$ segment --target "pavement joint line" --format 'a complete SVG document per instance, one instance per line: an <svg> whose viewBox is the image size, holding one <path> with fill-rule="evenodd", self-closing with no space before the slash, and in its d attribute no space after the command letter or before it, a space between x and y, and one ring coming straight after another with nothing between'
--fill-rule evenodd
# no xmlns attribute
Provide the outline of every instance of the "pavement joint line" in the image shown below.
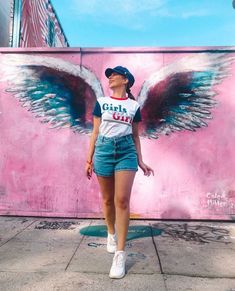
<svg viewBox="0 0 235 291"><path fill-rule="evenodd" d="M164 274L161 262L159 253L158 252L157 246L155 242L153 232L152 226L150 223L149 225L151 232L152 241L155 249L159 264L160 268L161 275L163 276L163 280L164 286L166 291L168 291L167 283L166 282L166 277L165 279Z"/></svg>
<svg viewBox="0 0 235 291"><path fill-rule="evenodd" d="M165 273L161 275L166 276L179 276L191 278L200 278L204 279L202 278L209 279L229 279L233 280L235 279L235 275L234 277L224 275L222 276L213 276L207 275L187 274L173 273L169 273L165 272Z"/></svg>
<svg viewBox="0 0 235 291"><path fill-rule="evenodd" d="M50 274L61 273L61 271L53 271L55 272L51 271L50 272L48 271L40 271L42 270L38 271L39 270L31 271L24 271L14 270L10 269L12 270L0 270L0 273L16 273L31 274L35 273L42 274Z"/></svg>
<svg viewBox="0 0 235 291"><path fill-rule="evenodd" d="M31 274L35 273L40 274L51 274L64 273L64 270L52 271L37 271L39 270L31 271L24 271L14 270L10 269L12 270L0 270L0 273L16 273ZM101 275L99 274L107 275L107 272L103 272L85 271L66 271L66 273L87 274L94 274ZM156 273L144 273L138 272L132 273L128 272L128 275L144 275L149 276L158 275L162 276L164 274Z"/></svg>
<svg viewBox="0 0 235 291"><path fill-rule="evenodd" d="M75 250L67 265L65 269L66 272L67 270L67 269L69 266L72 260L75 255L75 254L83 241L85 237L85 234L84 234ZM88 230L90 225L91 227L91 225L93 221L94 220L91 220L89 225L88 226Z"/></svg>
<svg viewBox="0 0 235 291"><path fill-rule="evenodd" d="M164 274L160 258L160 255L159 255L156 243L154 239L153 230L151 225L149 225L151 232L151 236L153 244L155 249L159 264L160 268L161 274Z"/></svg>
<svg viewBox="0 0 235 291"><path fill-rule="evenodd" d="M133 273L129 273L128 271L128 276L137 276L141 275L146 276L152 276L156 275L161 276L165 279L167 280L167 276L179 276L189 278L193 278L212 279L225 279L234 280L235 278L235 277L224 277L226 276L220 277L203 276L195 275L177 274L163 273L165 274L155 273L138 273L140 272ZM63 270L54 272L52 271L29 271L9 270L0 270L0 273L16 273L31 274L35 273L46 274L54 274L61 273L65 272ZM107 273L105 272L84 271L83 272L79 271L68 271L65 273L74 273L95 275L93 274L102 275L107 275Z"/></svg>
<svg viewBox="0 0 235 291"><path fill-rule="evenodd" d="M68 271L65 273L75 273L84 274L88 274L95 275L93 274L102 275L107 275L107 272L103 272L87 271ZM163 274L153 272L149 273L133 272L127 272L128 276L131 275L136 276L134 275L138 276L141 275L148 276L152 276L156 275L163 276Z"/></svg>
<svg viewBox="0 0 235 291"><path fill-rule="evenodd" d="M12 237L7 240L7 241L0 245L1 248L3 246L11 240L13 239L21 233L26 229L31 226L31 225L37 221L39 220L37 219L35 220L31 223L28 225L23 229L17 233Z"/></svg>

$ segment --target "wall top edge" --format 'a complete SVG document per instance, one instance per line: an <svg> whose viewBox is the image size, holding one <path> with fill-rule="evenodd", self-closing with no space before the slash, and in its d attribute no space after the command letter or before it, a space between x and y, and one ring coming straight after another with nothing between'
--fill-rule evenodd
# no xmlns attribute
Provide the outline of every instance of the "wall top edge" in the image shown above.
<svg viewBox="0 0 235 291"><path fill-rule="evenodd" d="M43 47L31 48L18 48L4 47L0 47L0 53L32 53L36 52L45 53L99 53L155 53L163 53L161 52L171 53L180 52L178 53L191 52L235 52L235 46L209 46L205 47L101 47L78 47L70 48L72 47L60 48L48 48Z"/></svg>

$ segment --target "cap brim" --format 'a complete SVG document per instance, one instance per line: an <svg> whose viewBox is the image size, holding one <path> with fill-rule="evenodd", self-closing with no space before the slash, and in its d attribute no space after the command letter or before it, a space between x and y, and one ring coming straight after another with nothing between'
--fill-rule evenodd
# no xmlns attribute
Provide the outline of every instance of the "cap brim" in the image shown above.
<svg viewBox="0 0 235 291"><path fill-rule="evenodd" d="M108 68L105 70L105 74L108 79L114 71L112 68Z"/></svg>

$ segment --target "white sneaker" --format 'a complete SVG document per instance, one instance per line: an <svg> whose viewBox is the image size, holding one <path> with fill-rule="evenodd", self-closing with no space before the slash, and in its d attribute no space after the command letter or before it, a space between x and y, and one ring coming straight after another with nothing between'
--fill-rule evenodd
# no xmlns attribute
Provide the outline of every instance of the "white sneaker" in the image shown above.
<svg viewBox="0 0 235 291"><path fill-rule="evenodd" d="M109 234L108 232L107 243L107 251L110 253L115 253L117 247L117 243L116 234Z"/></svg>
<svg viewBox="0 0 235 291"><path fill-rule="evenodd" d="M110 278L123 278L125 275L125 268L126 256L126 252L124 251L116 251L114 256L112 264L109 275Z"/></svg>

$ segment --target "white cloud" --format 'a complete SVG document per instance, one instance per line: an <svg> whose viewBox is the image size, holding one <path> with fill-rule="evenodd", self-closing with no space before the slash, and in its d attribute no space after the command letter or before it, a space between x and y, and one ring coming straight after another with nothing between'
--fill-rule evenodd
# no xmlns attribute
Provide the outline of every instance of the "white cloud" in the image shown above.
<svg viewBox="0 0 235 291"><path fill-rule="evenodd" d="M152 11L152 15L160 17L173 18L183 19L187 18L196 17L202 17L207 16L213 14L213 12L206 6L200 5L202 6L196 7L195 8L195 3L193 6L191 2L185 2L184 1L184 5L179 5L171 6L170 3L165 3L169 5L165 5L161 7L156 11ZM185 3L189 4L187 6Z"/></svg>
<svg viewBox="0 0 235 291"><path fill-rule="evenodd" d="M163 17L173 18L182 19L186 19L194 17L200 17L209 16L210 14L209 12L205 11L184 11L176 13L173 13L169 11L165 10L161 10L156 16Z"/></svg>
<svg viewBox="0 0 235 291"><path fill-rule="evenodd" d="M71 0L71 11L78 17L91 17L96 20L102 23L107 22L111 24L116 24L120 26L127 26L132 29L139 30L143 28L142 22L143 24L142 18L145 19L148 17L148 13L150 14L154 12L154 14L164 6L170 0L108 0L86 0L88 1L80 0Z"/></svg>
<svg viewBox="0 0 235 291"><path fill-rule="evenodd" d="M211 14L207 1L202 4L195 6L197 2L188 2L188 0L179 3L171 0L85 0L71 0L70 4L71 4L70 10L76 17L80 18L91 17L92 20L100 24L111 25L115 24L115 25L135 30L144 30L155 18L170 18L187 19L193 17L203 17Z"/></svg>
<svg viewBox="0 0 235 291"><path fill-rule="evenodd" d="M198 17L208 16L211 13L207 10L200 9L202 10L190 11L185 11L184 13L184 10L181 14L182 19L183 18Z"/></svg>
<svg viewBox="0 0 235 291"><path fill-rule="evenodd" d="M171 0L86 0L88 1L80 0L73 0L70 2L71 6L71 10L77 15L91 15L95 17L115 17L119 16L126 17L134 17L140 14L144 15L146 17L146 13L150 13L151 15L160 16L174 17L181 18L187 18L197 16L205 16L211 13L211 6L208 7L208 1L204 2L204 5L200 4L195 5L193 2L183 1L179 5L177 1L173 6Z"/></svg>
<svg viewBox="0 0 235 291"><path fill-rule="evenodd" d="M86 0L88 1L80 0L72 0L72 9L75 10L77 14L85 14L89 15L93 14L98 15L118 15L133 16L139 13L143 13L144 12L158 9L168 2L168 0Z"/></svg>

